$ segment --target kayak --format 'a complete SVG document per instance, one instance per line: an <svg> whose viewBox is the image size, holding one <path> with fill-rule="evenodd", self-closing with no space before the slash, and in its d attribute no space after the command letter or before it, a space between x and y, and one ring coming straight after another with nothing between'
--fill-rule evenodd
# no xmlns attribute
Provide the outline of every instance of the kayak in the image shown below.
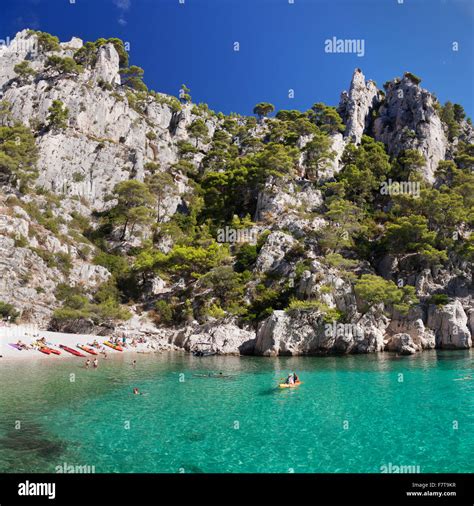
<svg viewBox="0 0 474 506"><path fill-rule="evenodd" d="M18 351L22 351L23 349L22 347L18 345L13 343L9 343L10 346L18 350Z"/></svg>
<svg viewBox="0 0 474 506"><path fill-rule="evenodd" d="M93 349L84 345L77 344L77 348L81 349L84 351L93 355L98 355L98 352L97 352Z"/></svg>
<svg viewBox="0 0 474 506"><path fill-rule="evenodd" d="M283 384L279 384L279 387L282 388L293 388L297 387L303 382L299 381L295 382L297 383L289 384L285 383Z"/></svg>
<svg viewBox="0 0 474 506"><path fill-rule="evenodd" d="M54 354L58 355L62 354L60 353L62 352L56 349L51 347L52 345L52 343L47 342L46 344L48 349Z"/></svg>
<svg viewBox="0 0 474 506"><path fill-rule="evenodd" d="M61 353L60 351L52 348L48 347L44 347L40 348L40 352L43 349L49 351L49 353L55 354L56 355L60 355Z"/></svg>
<svg viewBox="0 0 474 506"><path fill-rule="evenodd" d="M117 345L114 344L108 341L105 341L103 344L117 351L123 351L123 348L121 346Z"/></svg>
<svg viewBox="0 0 474 506"><path fill-rule="evenodd" d="M78 351L64 345L59 345L63 350L72 354L79 357L85 357L87 356Z"/></svg>
<svg viewBox="0 0 474 506"><path fill-rule="evenodd" d="M42 347L37 349L39 350L37 351L39 351L45 354L50 355L51 353L51 352L48 348Z"/></svg>

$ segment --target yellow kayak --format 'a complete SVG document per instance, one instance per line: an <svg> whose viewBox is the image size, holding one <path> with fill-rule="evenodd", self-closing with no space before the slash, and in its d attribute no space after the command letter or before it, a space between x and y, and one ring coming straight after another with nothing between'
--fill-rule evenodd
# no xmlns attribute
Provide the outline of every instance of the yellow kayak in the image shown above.
<svg viewBox="0 0 474 506"><path fill-rule="evenodd" d="M114 344L108 341L105 341L103 344L117 351L123 351L123 348L121 346L117 345Z"/></svg>
<svg viewBox="0 0 474 506"><path fill-rule="evenodd" d="M294 388L299 386L299 385L303 383L300 381L295 382L297 383L290 384L286 383L282 384L279 384L279 387L282 388Z"/></svg>

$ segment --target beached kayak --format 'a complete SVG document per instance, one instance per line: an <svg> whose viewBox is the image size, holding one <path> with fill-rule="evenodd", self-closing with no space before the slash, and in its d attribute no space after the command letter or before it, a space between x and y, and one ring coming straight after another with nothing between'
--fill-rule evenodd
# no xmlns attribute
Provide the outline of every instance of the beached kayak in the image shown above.
<svg viewBox="0 0 474 506"><path fill-rule="evenodd" d="M39 347L41 348L38 348L38 352L39 351L42 353L49 355L51 354L51 351L47 348L43 347Z"/></svg>
<svg viewBox="0 0 474 506"><path fill-rule="evenodd" d="M63 350L76 356L81 357L87 357L84 354L72 348L68 347L64 345L59 345Z"/></svg>
<svg viewBox="0 0 474 506"><path fill-rule="evenodd" d="M117 351L123 351L123 348L121 346L117 345L114 344L108 341L105 341L104 344L105 345Z"/></svg>
<svg viewBox="0 0 474 506"><path fill-rule="evenodd" d="M59 355L62 353L60 351L55 349L48 346L47 347L43 347L41 348L48 351L52 354Z"/></svg>
<svg viewBox="0 0 474 506"><path fill-rule="evenodd" d="M289 384L285 383L283 384L279 384L279 387L282 388L293 388L297 387L303 382L299 381L295 382L297 383Z"/></svg>
<svg viewBox="0 0 474 506"><path fill-rule="evenodd" d="M84 345L77 344L77 348L81 349L84 351L93 355L98 355L98 352L94 350L94 349Z"/></svg>
<svg viewBox="0 0 474 506"><path fill-rule="evenodd" d="M53 354L60 355L61 353L62 352L56 349L51 346L56 346L55 344L48 342L46 342L46 346Z"/></svg>
<svg viewBox="0 0 474 506"><path fill-rule="evenodd" d="M10 346L18 350L18 351L22 351L23 349L22 347L14 343L9 343Z"/></svg>

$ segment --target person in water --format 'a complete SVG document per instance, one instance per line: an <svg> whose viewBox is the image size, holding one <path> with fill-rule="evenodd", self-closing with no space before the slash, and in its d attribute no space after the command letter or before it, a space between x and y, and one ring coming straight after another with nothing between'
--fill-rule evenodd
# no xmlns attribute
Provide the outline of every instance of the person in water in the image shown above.
<svg viewBox="0 0 474 506"><path fill-rule="evenodd" d="M96 368L98 367L98 360L96 357L93 362L93 367Z"/></svg>
<svg viewBox="0 0 474 506"><path fill-rule="evenodd" d="M88 368L89 368L89 367L91 363L90 359L87 359L85 363L85 367Z"/></svg>
<svg viewBox="0 0 474 506"><path fill-rule="evenodd" d="M140 395L139 389L135 387L134 389L133 387L133 394L136 395Z"/></svg>

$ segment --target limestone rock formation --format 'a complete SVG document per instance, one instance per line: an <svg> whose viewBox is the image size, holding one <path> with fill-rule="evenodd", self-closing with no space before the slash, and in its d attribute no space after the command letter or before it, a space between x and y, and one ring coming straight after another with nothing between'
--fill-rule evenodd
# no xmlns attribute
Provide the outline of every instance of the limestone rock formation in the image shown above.
<svg viewBox="0 0 474 506"><path fill-rule="evenodd" d="M393 335L386 346L386 350L394 352L397 352L402 355L410 355L415 353L421 349L413 342L412 338L409 334L403 333Z"/></svg>
<svg viewBox="0 0 474 506"><path fill-rule="evenodd" d="M261 324L258 330L255 346L255 354L266 356L291 355L316 355L377 352L383 350L383 331L380 327L380 322L372 315L368 315L356 325L349 324L348 326L325 321L320 311L316 310L296 310L287 312L283 311L276 311ZM387 324L386 320L383 325Z"/></svg>
<svg viewBox="0 0 474 506"><path fill-rule="evenodd" d="M380 101L381 95L374 82L370 80L366 82L365 77L360 69L355 69L350 86L349 92L344 91L341 95L338 111L346 127L344 136L357 144L360 143L362 136L369 126L371 122L371 117L372 111L376 108Z"/></svg>
<svg viewBox="0 0 474 506"><path fill-rule="evenodd" d="M436 342L438 347L448 349L466 349L472 346L471 334L468 327L468 318L459 300L455 300L454 302L441 306L430 305L428 309L428 326L434 330L436 337Z"/></svg>
<svg viewBox="0 0 474 506"><path fill-rule="evenodd" d="M203 325L191 326L177 332L175 336L172 340L173 344L188 351L192 351L205 345L219 354L228 355L248 355L253 354L255 342L255 333L251 331L240 328L232 321L221 323L208 323Z"/></svg>
<svg viewBox="0 0 474 506"><path fill-rule="evenodd" d="M282 271L286 269L285 262L285 255L291 248L294 245L295 241L291 235L280 232L272 232L267 238L258 256L256 264L256 272L277 271Z"/></svg>
<svg viewBox="0 0 474 506"><path fill-rule="evenodd" d="M439 161L444 159L448 142L445 133L443 125L435 108L436 98L426 90L422 88L406 73L402 80L394 80L388 84L386 96L378 110L373 129L375 139L384 143L388 148L389 154L396 155L405 149L416 149L420 151L426 160L426 166L423 173L426 180L430 182L434 182L434 173L437 168Z"/></svg>

